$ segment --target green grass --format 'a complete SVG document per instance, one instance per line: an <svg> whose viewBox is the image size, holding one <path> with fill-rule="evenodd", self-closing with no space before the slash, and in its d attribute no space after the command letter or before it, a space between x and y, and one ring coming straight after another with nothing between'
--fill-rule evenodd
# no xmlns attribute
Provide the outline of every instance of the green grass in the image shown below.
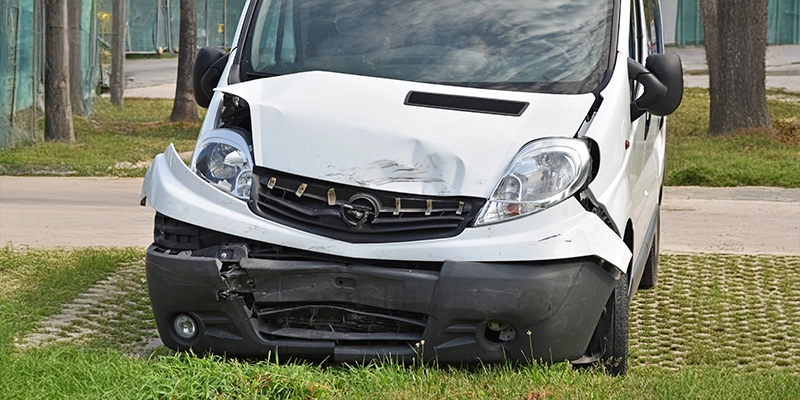
<svg viewBox="0 0 800 400"><path fill-rule="evenodd" d="M144 176L147 167L135 164L150 161L173 142L179 152L193 151L201 123L169 122L172 101L162 99L125 99L124 107L119 109L111 105L107 98L97 98L95 105L95 114L87 118L76 116L74 120L76 144L42 142L11 149L0 149L0 175L58 175L136 177ZM121 167L120 162L130 163Z"/></svg>
<svg viewBox="0 0 800 400"><path fill-rule="evenodd" d="M666 185L713 186L770 186L800 188L800 94L777 91L770 91L769 106L776 132L752 132L725 137L709 137L706 132L708 126L709 98L707 89L687 89L682 105L668 121ZM172 102L164 99L126 99L124 110L115 109L106 99L98 99L95 115L87 118L75 117L76 145L46 142L23 146L13 149L0 149L0 175L58 175L140 177L146 172L146 164L173 142L180 153L193 150L200 123L168 123Z"/></svg>
<svg viewBox="0 0 800 400"><path fill-rule="evenodd" d="M722 137L709 137L706 132L709 118L709 95L706 89L691 88L685 91L683 102L674 115L668 118L666 179L665 184L671 186L710 186L714 187L737 186L771 186L793 188L800 187L800 94L771 91L772 97L782 97L782 100L772 100L768 102L771 116L776 132L760 131L743 133Z"/></svg>
<svg viewBox="0 0 800 400"><path fill-rule="evenodd" d="M637 294L631 318L632 360L629 376L617 379L595 371L574 371L567 365L480 365L471 367L405 366L389 362L373 363L365 366L327 365L298 361L244 360L157 351L149 358L132 357L123 342L135 337L127 334L141 328L121 322L114 327L120 331L115 344L105 339L99 341L54 343L21 350L16 346L23 338L31 336L47 317L59 312L60 306L116 271L136 271L114 285L141 294L141 250L16 251L0 249L0 274L11 279L0 280L0 378L0 398L164 398L415 399L445 398L462 399L600 399L609 398L632 399L796 399L800 391L799 349L800 329L791 324L800 311L800 257L668 255L662 257L662 274L657 289ZM146 305L146 301L122 294L116 301L133 311ZM751 360L755 368L739 365L740 360ZM778 358L790 360L790 365L780 364ZM764 359L772 360L769 365L758 362Z"/></svg>
<svg viewBox="0 0 800 400"><path fill-rule="evenodd" d="M227 360L216 357L199 357L192 355L171 355L145 361L129 358L107 351L84 351L74 348L62 347L32 352L24 358L15 358L6 367L14 378L0 384L0 394L13 398L140 398L213 399L238 398L295 399L614 399L794 399L800 390L796 377L782 373L765 372L741 374L718 368L690 368L677 372L660 370L635 373L626 378L614 378L597 373L572 371L565 365L550 367L531 366L517 367L502 365L476 369L426 367L418 368L386 363L357 367L344 366L327 368L296 362L280 364L265 362Z"/></svg>
<svg viewBox="0 0 800 400"><path fill-rule="evenodd" d="M0 353L7 353L13 342L13 338L32 329L39 320L58 311L61 304L72 299L93 283L115 271L122 264L142 260L142 251L138 249L113 250L87 249L73 251L61 250L40 250L19 252L3 247L0 251L0 327Z"/></svg>

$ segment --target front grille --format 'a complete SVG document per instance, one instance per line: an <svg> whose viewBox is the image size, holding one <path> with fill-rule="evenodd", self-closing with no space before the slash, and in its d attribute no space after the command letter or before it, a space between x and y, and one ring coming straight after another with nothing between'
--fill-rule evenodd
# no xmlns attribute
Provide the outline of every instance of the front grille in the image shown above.
<svg viewBox="0 0 800 400"><path fill-rule="evenodd" d="M421 314L347 304L263 304L256 302L254 311L260 323L258 328L260 333L272 339L293 339L335 341L343 344L364 343L400 344L420 342L428 317Z"/></svg>
<svg viewBox="0 0 800 400"><path fill-rule="evenodd" d="M253 184L251 210L261 217L305 231L339 240L356 243L398 242L452 237L462 232L475 217L486 200L466 197L428 197L381 191L299 177L262 168L255 168Z"/></svg>

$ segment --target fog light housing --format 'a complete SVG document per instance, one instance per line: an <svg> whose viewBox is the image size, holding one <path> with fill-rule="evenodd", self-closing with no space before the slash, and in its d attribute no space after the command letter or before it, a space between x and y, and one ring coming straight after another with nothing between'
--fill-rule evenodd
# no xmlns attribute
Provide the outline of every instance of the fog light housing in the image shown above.
<svg viewBox="0 0 800 400"><path fill-rule="evenodd" d="M175 317L173 325L175 331L178 336L184 339L190 339L194 338L197 334L197 324L195 320L190 316L186 314L180 314Z"/></svg>
<svg viewBox="0 0 800 400"><path fill-rule="evenodd" d="M503 321L498 321L495 320L491 321L487 321L484 331L484 336L487 341L491 343L504 344L509 344L516 339L516 332L514 328L510 323Z"/></svg>

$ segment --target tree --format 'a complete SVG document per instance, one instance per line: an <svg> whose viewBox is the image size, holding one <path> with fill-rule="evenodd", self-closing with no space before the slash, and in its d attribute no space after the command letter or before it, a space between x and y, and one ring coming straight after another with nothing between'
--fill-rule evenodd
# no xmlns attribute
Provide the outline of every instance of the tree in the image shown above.
<svg viewBox="0 0 800 400"><path fill-rule="evenodd" d="M179 54L176 91L172 113L170 119L173 121L195 121L198 117L193 91L193 84L192 79L194 59L197 47L197 5L196 1L190 0L184 0L180 2L180 21Z"/></svg>
<svg viewBox="0 0 800 400"><path fill-rule="evenodd" d="M112 61L110 82L111 90L110 96L112 104L118 107L123 107L123 100L125 80L124 75L125 49L126 27L126 0L113 0L112 15Z"/></svg>
<svg viewBox="0 0 800 400"><path fill-rule="evenodd" d="M709 67L710 89L710 121L709 132L716 135L751 129L770 128L771 123L767 108L765 84L765 65L767 38L767 14L768 0L702 0L702 5L706 59Z"/></svg>
<svg viewBox="0 0 800 400"><path fill-rule="evenodd" d="M84 116L82 80L83 76L81 62L81 39L82 1L74 1L69 3L68 12L69 36L69 58L70 94L72 109L72 113Z"/></svg>
<svg viewBox="0 0 800 400"><path fill-rule="evenodd" d="M67 0L45 0L45 8L46 17L45 27L45 47L47 54L45 65L45 139L52 140L75 142L70 98L69 65L69 52L67 36Z"/></svg>

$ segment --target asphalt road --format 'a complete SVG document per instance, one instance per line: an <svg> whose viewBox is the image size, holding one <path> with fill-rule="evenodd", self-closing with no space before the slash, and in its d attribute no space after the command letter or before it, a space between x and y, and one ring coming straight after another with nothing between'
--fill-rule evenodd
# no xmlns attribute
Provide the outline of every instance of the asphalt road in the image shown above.
<svg viewBox="0 0 800 400"><path fill-rule="evenodd" d="M154 212L152 208L139 206L142 179L67 178L59 177L14 177L0 176L0 244L20 248L84 247L88 246L121 247L126 246L145 247L151 243ZM661 252L676 253L711 253L800 255L800 189L754 188L730 188L722 189L675 187L667 187L663 194Z"/></svg>

